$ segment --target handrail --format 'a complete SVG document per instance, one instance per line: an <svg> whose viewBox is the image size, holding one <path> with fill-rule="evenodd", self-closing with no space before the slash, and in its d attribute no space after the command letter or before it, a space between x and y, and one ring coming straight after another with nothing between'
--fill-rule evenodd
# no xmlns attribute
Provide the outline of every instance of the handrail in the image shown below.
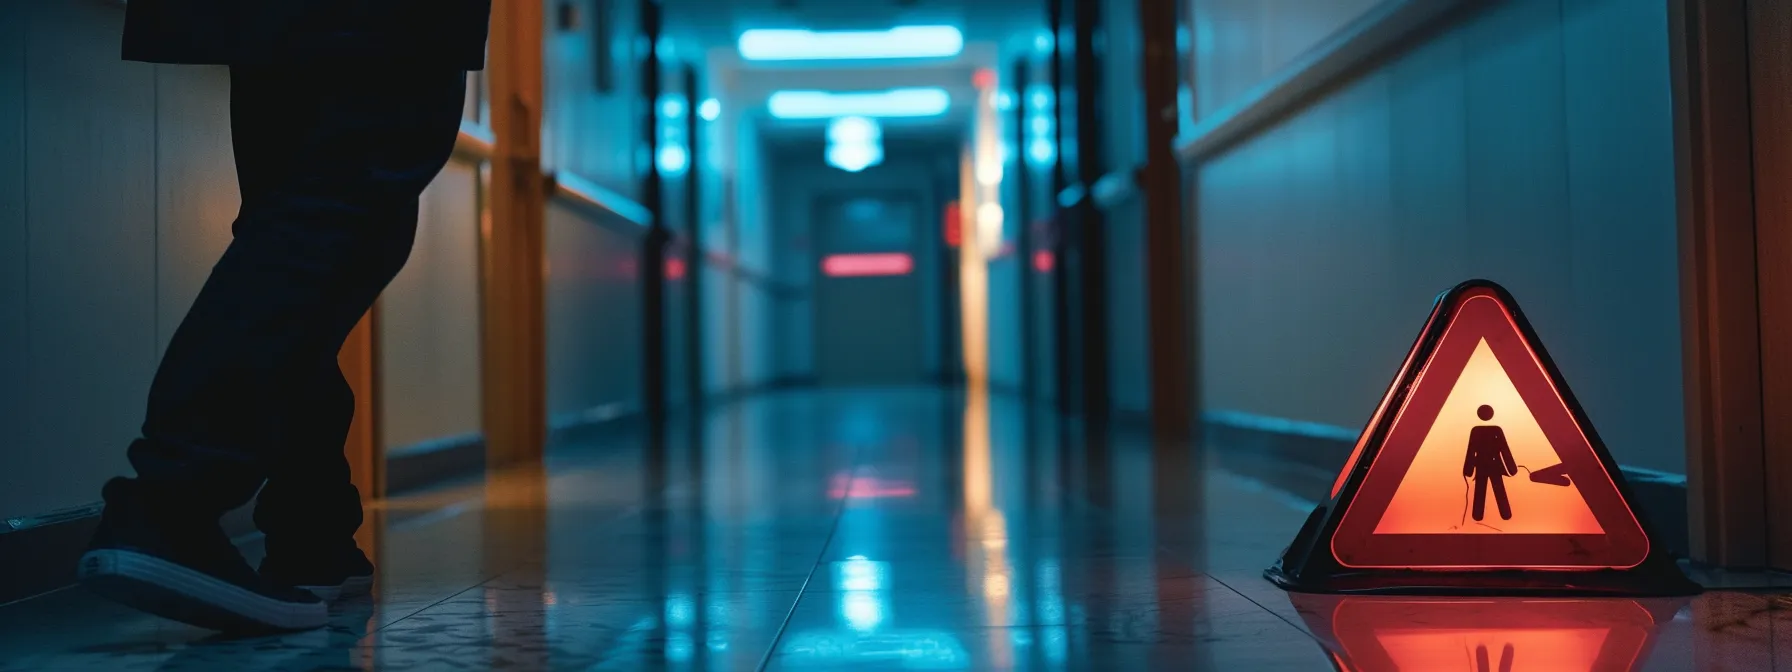
<svg viewBox="0 0 1792 672"><path fill-rule="evenodd" d="M729 273L738 279L746 283L760 286L775 296L780 295L798 297L807 292L808 287L800 284L781 282L767 273L740 264L729 254L716 250L704 250L703 256L707 263L711 266Z"/></svg>
<svg viewBox="0 0 1792 672"><path fill-rule="evenodd" d="M598 217L619 219L643 228L652 227L653 214L647 207L611 190L607 189L573 173L561 170L544 175L551 196L581 209Z"/></svg>
<svg viewBox="0 0 1792 672"><path fill-rule="evenodd" d="M1196 164L1247 140L1273 122L1288 115L1326 91L1354 77L1358 70L1382 57L1415 43L1412 39L1440 26L1444 20L1499 0L1387 0L1359 16L1238 99L1198 121L1192 130L1176 142L1176 156L1184 166ZM1058 205L1068 210L1088 197L1101 209L1114 207L1137 192L1140 167L1132 167L1106 174L1092 186L1072 185L1057 195Z"/></svg>
<svg viewBox="0 0 1792 672"><path fill-rule="evenodd" d="M488 126L470 120L462 119L454 150L457 155L476 161L489 161L493 155L495 144L495 136Z"/></svg>
<svg viewBox="0 0 1792 672"><path fill-rule="evenodd" d="M1200 119L1190 133L1177 141L1177 155L1184 164L1205 160L1256 134L1262 127L1289 114L1323 92L1353 77L1359 69L1390 53L1414 44L1416 38L1463 10L1490 4L1499 0L1385 0L1303 54L1237 100Z"/></svg>

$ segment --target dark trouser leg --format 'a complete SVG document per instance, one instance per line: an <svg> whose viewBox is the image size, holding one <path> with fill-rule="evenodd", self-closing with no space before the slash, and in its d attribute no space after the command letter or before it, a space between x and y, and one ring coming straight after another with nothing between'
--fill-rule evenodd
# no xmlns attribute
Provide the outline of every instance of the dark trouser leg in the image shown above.
<svg viewBox="0 0 1792 672"><path fill-rule="evenodd" d="M267 555L306 558L308 553L327 553L334 547L353 547L353 535L363 521L360 491L353 485L349 465L342 451L356 410L354 392L341 371L335 350L327 355L302 366L293 373L295 384L288 406L293 433L279 463L274 467L258 497L254 517L258 528L265 533ZM396 274L413 245L412 235L390 240L391 275L379 277L366 284L366 294L344 304L344 309L333 317L331 333L349 333ZM417 213L413 208L408 221L416 221Z"/></svg>
<svg viewBox="0 0 1792 672"><path fill-rule="evenodd" d="M321 503L347 486L340 434L352 409L334 380L325 383L324 361L331 365L354 322L403 265L416 227L417 198L450 157L459 121L465 73L450 71L396 70L360 66L232 70L233 125L244 197L233 240L171 341L152 386L143 436L128 451L146 499L199 516L214 516L246 502L274 471L305 464L299 483L275 490L275 501Z"/></svg>

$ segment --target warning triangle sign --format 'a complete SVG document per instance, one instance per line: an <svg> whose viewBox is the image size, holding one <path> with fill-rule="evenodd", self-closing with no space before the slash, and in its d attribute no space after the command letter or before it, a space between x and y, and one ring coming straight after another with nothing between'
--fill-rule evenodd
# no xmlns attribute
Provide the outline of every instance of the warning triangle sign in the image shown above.
<svg viewBox="0 0 1792 672"><path fill-rule="evenodd" d="M1640 514L1632 507L1622 475L1508 292L1492 282L1471 280L1438 297L1431 316L1333 486L1331 500L1316 509L1282 559L1265 576L1287 588L1317 592L1573 592L1633 594L1681 594L1697 591L1655 541Z"/></svg>

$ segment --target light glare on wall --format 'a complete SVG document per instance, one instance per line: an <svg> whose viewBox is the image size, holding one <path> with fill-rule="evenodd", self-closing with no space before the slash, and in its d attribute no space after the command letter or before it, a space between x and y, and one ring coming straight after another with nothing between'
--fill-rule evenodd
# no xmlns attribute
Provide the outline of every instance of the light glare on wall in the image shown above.
<svg viewBox="0 0 1792 672"><path fill-rule="evenodd" d="M964 39L960 29L950 26L900 26L884 31L821 31L778 29L757 29L744 31L738 41L738 49L744 59L759 61L790 60L874 60L954 57L961 53L964 46Z"/></svg>
<svg viewBox="0 0 1792 672"><path fill-rule="evenodd" d="M978 207L976 213L979 243L986 257L993 257L1000 248L1003 234L1004 212L1002 206L995 202L986 202Z"/></svg>
<svg viewBox="0 0 1792 672"><path fill-rule="evenodd" d="M950 105L950 96L944 89L936 88L903 88L884 91L869 91L841 93L810 90L789 90L774 92L768 100L768 108L773 117L781 119L823 119L854 116L880 118L913 117L929 117L944 114Z"/></svg>

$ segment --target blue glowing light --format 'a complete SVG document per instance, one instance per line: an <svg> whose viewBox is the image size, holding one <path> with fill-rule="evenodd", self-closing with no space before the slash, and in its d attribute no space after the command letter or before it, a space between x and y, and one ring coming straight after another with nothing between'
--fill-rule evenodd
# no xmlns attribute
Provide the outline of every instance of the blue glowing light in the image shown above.
<svg viewBox="0 0 1792 672"><path fill-rule="evenodd" d="M687 151L683 146L675 144L668 144L659 149L657 160L659 169L662 174L674 175L683 173L688 167L689 156Z"/></svg>
<svg viewBox="0 0 1792 672"><path fill-rule="evenodd" d="M718 99L712 98L707 98L700 103L698 109L698 113L701 118L706 121L715 121L719 116L721 112L721 106Z"/></svg>
<svg viewBox="0 0 1792 672"><path fill-rule="evenodd" d="M1042 138L1038 138L1029 142L1028 151L1028 157L1035 165L1042 165L1050 163L1054 157L1055 151L1052 141Z"/></svg>
<svg viewBox="0 0 1792 672"><path fill-rule="evenodd" d="M1047 110L1051 104L1052 95L1049 87L1044 85L1034 85L1029 88L1028 96L1030 105L1033 110L1043 112Z"/></svg>
<svg viewBox="0 0 1792 672"><path fill-rule="evenodd" d="M859 172L882 162L883 154L881 143L855 142L851 143L831 143L826 150L826 158L828 165L850 172Z"/></svg>
<svg viewBox="0 0 1792 672"><path fill-rule="evenodd" d="M964 39L960 30L951 26L903 26L884 31L823 31L772 29L757 29L744 31L737 42L742 58L755 61L778 60L850 60L940 58L957 56L964 48Z"/></svg>
<svg viewBox="0 0 1792 672"><path fill-rule="evenodd" d="M767 102L771 116L782 119L820 119L851 116L886 118L897 117L929 117L944 114L950 106L950 96L943 88L903 88L890 90L840 93L808 90L787 90L773 93Z"/></svg>
<svg viewBox="0 0 1792 672"><path fill-rule="evenodd" d="M858 116L838 118L830 121L827 131L827 138L830 143L868 143L875 142L881 139L881 127L874 119Z"/></svg>
<svg viewBox="0 0 1792 672"><path fill-rule="evenodd" d="M685 101L681 96L673 95L668 95L662 96L660 107L661 114L668 119L678 119L682 117L685 111Z"/></svg>

